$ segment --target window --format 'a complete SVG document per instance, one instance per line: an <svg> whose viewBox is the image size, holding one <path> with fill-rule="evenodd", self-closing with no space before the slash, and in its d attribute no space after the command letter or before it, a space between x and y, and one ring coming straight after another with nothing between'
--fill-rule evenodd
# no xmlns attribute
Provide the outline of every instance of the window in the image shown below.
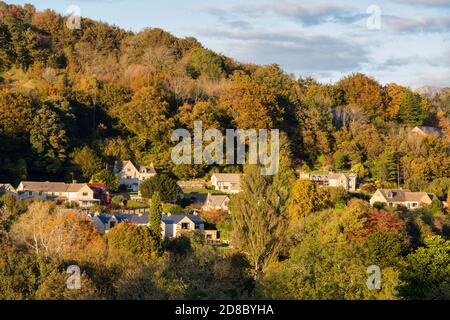
<svg viewBox="0 0 450 320"><path fill-rule="evenodd" d="M32 195L32 191L29 191L28 194L30 197Z"/></svg>
<svg viewBox="0 0 450 320"><path fill-rule="evenodd" d="M88 195L88 193L87 192L83 192L82 195L82 196L87 197Z"/></svg>
<svg viewBox="0 0 450 320"><path fill-rule="evenodd" d="M182 223L181 225L181 229L184 230L188 230L189 228L189 223Z"/></svg>
<svg viewBox="0 0 450 320"><path fill-rule="evenodd" d="M200 229L200 225L199 224L195 224L195 230L199 230Z"/></svg>
<svg viewBox="0 0 450 320"><path fill-rule="evenodd" d="M127 172L131 172L131 169L129 168L127 168Z"/></svg>
<svg viewBox="0 0 450 320"><path fill-rule="evenodd" d="M110 228L111 228L115 227L116 223L115 221L110 221L109 226L110 224Z"/></svg>
<svg viewBox="0 0 450 320"><path fill-rule="evenodd" d="M228 190L230 188L227 186L223 186L224 191L225 190Z"/></svg>

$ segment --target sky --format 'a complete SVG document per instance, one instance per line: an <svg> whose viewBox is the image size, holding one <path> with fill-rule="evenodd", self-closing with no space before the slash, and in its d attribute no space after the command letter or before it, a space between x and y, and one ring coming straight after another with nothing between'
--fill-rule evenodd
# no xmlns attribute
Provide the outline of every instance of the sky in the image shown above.
<svg viewBox="0 0 450 320"><path fill-rule="evenodd" d="M351 72L362 72L374 77L383 84L394 82L414 88L425 86L450 87L450 0L393 0L325 1L279 0L275 1L257 0L158 0L42 0L6 1L10 4L32 3L39 10L50 8L64 15L70 6L77 6L82 16L110 23L132 31L139 31L148 27L162 28L178 37L195 36L205 47L245 63L270 64L275 63L296 77L312 76L322 82L334 82Z"/></svg>

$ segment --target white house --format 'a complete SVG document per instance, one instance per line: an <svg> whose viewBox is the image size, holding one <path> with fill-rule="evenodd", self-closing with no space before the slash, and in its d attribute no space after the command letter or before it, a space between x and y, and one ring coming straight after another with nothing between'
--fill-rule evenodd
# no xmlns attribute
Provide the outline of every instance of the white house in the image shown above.
<svg viewBox="0 0 450 320"><path fill-rule="evenodd" d="M241 191L240 184L240 182L241 174L223 173L214 173L211 178L211 183L215 190L219 190L223 192L232 194L237 193Z"/></svg>
<svg viewBox="0 0 450 320"><path fill-rule="evenodd" d="M422 206L431 204L433 200L438 199L434 194L423 192L411 192L410 190L394 189L378 189L371 198L369 202L372 206L377 202L386 204L391 207L395 207L400 205L410 209L414 209L424 207Z"/></svg>
<svg viewBox="0 0 450 320"><path fill-rule="evenodd" d="M127 189L133 191L138 191L140 183L148 178L155 176L156 172L152 163L150 166L135 165L133 162L128 160L128 161L117 162L114 167L114 172L119 178L119 184L126 186Z"/></svg>
<svg viewBox="0 0 450 320"><path fill-rule="evenodd" d="M17 188L18 198L20 199L35 198L39 198L43 200L52 200L72 203L76 203L81 207L85 208L93 205L100 204L100 200L94 198L94 191L85 183L70 183L70 184L62 182L50 182L22 181Z"/></svg>
<svg viewBox="0 0 450 320"><path fill-rule="evenodd" d="M191 215L183 215L180 214L176 215L161 215L161 236L168 238L178 237L182 232L191 231L205 231L205 224L198 216L190 214ZM106 234L111 229L120 223L125 222L143 226L147 226L149 222L148 214L142 215L126 215L116 214L112 215L106 214L96 214L94 215L89 215L98 231L102 234Z"/></svg>
<svg viewBox="0 0 450 320"><path fill-rule="evenodd" d="M17 192L15 188L10 184L0 184L0 195L5 194L11 194L17 197Z"/></svg>
<svg viewBox="0 0 450 320"><path fill-rule="evenodd" d="M206 211L211 210L221 210L227 212L229 211L228 205L230 200L228 196L226 195L218 195L208 194L208 195L202 209Z"/></svg>
<svg viewBox="0 0 450 320"><path fill-rule="evenodd" d="M325 174L301 173L300 174L300 179L309 180L319 185L323 186L338 187L342 187L348 191L356 191L357 187L357 175L352 173L351 174L337 173L329 172L331 173Z"/></svg>

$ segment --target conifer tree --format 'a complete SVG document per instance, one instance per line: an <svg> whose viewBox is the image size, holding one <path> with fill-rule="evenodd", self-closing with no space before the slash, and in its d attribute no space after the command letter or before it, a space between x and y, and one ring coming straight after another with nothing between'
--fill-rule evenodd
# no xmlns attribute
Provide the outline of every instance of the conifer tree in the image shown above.
<svg viewBox="0 0 450 320"><path fill-rule="evenodd" d="M154 234L155 238L157 238L159 243L160 241L161 243L161 219L162 209L161 200L158 192L155 192L152 197L149 212L149 227L152 231Z"/></svg>

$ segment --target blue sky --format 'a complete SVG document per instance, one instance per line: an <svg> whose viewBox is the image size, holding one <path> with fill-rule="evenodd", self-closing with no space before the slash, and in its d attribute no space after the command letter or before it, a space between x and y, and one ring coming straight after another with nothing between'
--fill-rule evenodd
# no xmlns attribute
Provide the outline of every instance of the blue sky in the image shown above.
<svg viewBox="0 0 450 320"><path fill-rule="evenodd" d="M120 26L126 29L138 31L146 27L159 27L179 37L194 36L206 47L241 61L261 64L278 63L285 70L298 76L310 75L324 82L335 81L344 75L357 71L372 75L382 83L395 82L415 88L425 85L441 87L450 85L450 0L332 1L316 1L286 0L277 1L255 0L198 0L189 2L185 0L146 1L142 0L28 0L5 2L18 4L31 3L39 9L51 8L65 15L69 6L74 5L80 7L81 15ZM380 28L371 30L366 26L371 17L378 7L380 11ZM375 11L366 12L371 5L376 5Z"/></svg>

